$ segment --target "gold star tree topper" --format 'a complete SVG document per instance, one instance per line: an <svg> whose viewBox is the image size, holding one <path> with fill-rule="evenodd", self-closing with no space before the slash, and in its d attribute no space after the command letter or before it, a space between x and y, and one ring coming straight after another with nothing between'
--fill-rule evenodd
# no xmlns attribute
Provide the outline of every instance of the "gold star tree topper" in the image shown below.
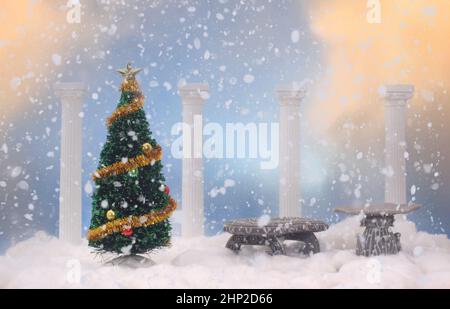
<svg viewBox="0 0 450 309"><path fill-rule="evenodd" d="M126 67L127 68L120 69L116 71L121 74L123 78L123 80L121 86L121 91L136 92L141 93L140 88L138 83L135 78L138 73L143 69L139 68L132 68L132 67L131 63L128 63Z"/></svg>
<svg viewBox="0 0 450 309"><path fill-rule="evenodd" d="M132 68L132 67L131 63L128 63L126 67L127 68L120 69L116 71L121 74L125 81L126 80L134 80L136 75L143 69L139 68Z"/></svg>

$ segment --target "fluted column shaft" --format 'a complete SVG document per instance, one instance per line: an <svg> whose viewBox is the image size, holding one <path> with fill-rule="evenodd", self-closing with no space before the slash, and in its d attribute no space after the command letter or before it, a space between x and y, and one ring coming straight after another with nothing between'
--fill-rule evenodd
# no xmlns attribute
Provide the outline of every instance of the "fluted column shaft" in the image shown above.
<svg viewBox="0 0 450 309"><path fill-rule="evenodd" d="M203 167L203 129L202 120L204 103L208 96L208 84L188 84L179 88L179 93L182 100L183 109L182 114L184 127L183 132L184 137L189 136L191 139L184 139L185 143L183 144L184 152L182 162L182 220L181 233L183 237L192 237L204 235L204 190ZM195 122L196 130L194 130L194 124ZM189 132L184 131L189 129Z"/></svg>
<svg viewBox="0 0 450 309"><path fill-rule="evenodd" d="M385 115L385 203L406 204L407 200L406 195L406 159L405 155L406 151L406 136L405 132L406 126L406 109L407 101L413 96L414 88L412 85L387 85L382 88L382 98L384 99Z"/></svg>
<svg viewBox="0 0 450 309"><path fill-rule="evenodd" d="M81 241L82 223L82 208L81 203L82 195L81 191L82 153L82 116L83 98L85 91L84 85L79 83L60 83L55 86L56 94L61 99L61 137L60 180L60 197L59 226L59 239L78 245Z"/></svg>
<svg viewBox="0 0 450 309"><path fill-rule="evenodd" d="M280 126L279 137L280 152L279 157L279 217L298 217L302 215L300 184L300 123L301 119L300 110L300 104L305 95L304 89L296 89L291 86L279 86L276 90L280 105L279 128Z"/></svg>

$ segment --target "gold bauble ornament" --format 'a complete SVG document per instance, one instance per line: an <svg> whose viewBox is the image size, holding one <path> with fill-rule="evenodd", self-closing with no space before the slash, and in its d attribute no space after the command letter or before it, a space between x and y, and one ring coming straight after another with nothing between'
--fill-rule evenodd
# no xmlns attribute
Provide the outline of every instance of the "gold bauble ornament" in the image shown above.
<svg viewBox="0 0 450 309"><path fill-rule="evenodd" d="M144 152L150 152L153 148L150 143L146 143L144 144L143 144L142 148Z"/></svg>
<svg viewBox="0 0 450 309"><path fill-rule="evenodd" d="M116 218L116 214L115 213L113 210L108 210L106 214L107 219L110 220L110 221L115 219Z"/></svg>
<svg viewBox="0 0 450 309"><path fill-rule="evenodd" d="M128 172L128 174L129 176L134 178L138 176L138 170L136 169L134 169Z"/></svg>

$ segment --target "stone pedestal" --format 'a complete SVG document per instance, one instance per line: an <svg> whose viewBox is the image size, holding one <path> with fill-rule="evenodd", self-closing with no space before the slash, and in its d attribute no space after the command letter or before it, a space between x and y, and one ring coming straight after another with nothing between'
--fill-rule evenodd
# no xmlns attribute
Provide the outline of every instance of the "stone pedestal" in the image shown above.
<svg viewBox="0 0 450 309"><path fill-rule="evenodd" d="M415 204L405 205L387 203L379 205L371 205L361 208L348 207L335 209L336 212L352 215L358 215L363 214L364 216L361 222L361 226L365 227L363 234L357 235L356 252L357 256L366 256L393 255L397 254L401 251L400 234L393 231L395 215L404 215L414 211L420 208L420 205Z"/></svg>
<svg viewBox="0 0 450 309"><path fill-rule="evenodd" d="M401 250L400 237L400 233L395 233L392 231L394 224L394 215L388 215L379 214L375 215L368 215L361 221L361 225L365 227L363 234L357 236L356 255L370 257L368 256L389 255L398 254Z"/></svg>

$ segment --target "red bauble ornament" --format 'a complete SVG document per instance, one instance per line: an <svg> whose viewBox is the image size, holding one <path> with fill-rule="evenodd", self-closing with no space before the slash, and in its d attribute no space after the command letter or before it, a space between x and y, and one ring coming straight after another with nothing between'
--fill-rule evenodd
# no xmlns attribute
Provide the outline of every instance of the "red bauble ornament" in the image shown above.
<svg viewBox="0 0 450 309"><path fill-rule="evenodd" d="M170 194L170 190L169 186L165 185L165 189L164 190L165 194L169 195Z"/></svg>
<svg viewBox="0 0 450 309"><path fill-rule="evenodd" d="M131 229L127 229L121 232L123 233L120 233L124 236L129 237L133 235L133 230Z"/></svg>

